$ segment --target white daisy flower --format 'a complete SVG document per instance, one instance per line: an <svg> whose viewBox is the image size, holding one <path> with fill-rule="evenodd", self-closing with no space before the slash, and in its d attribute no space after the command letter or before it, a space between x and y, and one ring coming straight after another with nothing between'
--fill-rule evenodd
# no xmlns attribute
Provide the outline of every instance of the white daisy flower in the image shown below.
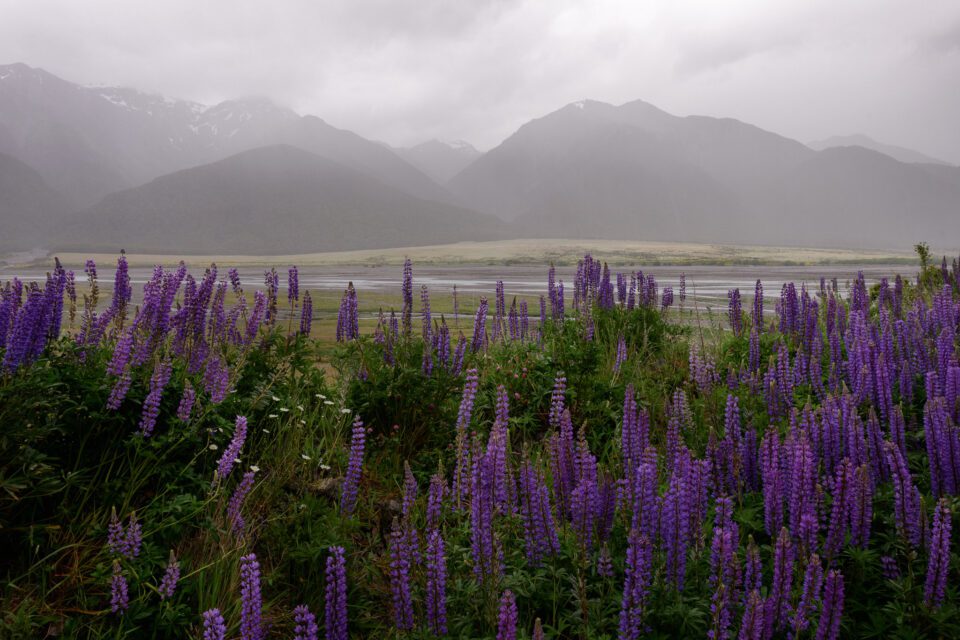
<svg viewBox="0 0 960 640"><path fill-rule="evenodd" d="M260 470L259 466L255 465L251 465L249 469L255 473L259 472Z"/></svg>
<svg viewBox="0 0 960 640"><path fill-rule="evenodd" d="M301 458L307 461L311 460L311 457L306 454L301 454Z"/></svg>
<svg viewBox="0 0 960 640"><path fill-rule="evenodd" d="M214 451L218 450L218 446L215 444L210 444L209 446L209 450Z"/></svg>

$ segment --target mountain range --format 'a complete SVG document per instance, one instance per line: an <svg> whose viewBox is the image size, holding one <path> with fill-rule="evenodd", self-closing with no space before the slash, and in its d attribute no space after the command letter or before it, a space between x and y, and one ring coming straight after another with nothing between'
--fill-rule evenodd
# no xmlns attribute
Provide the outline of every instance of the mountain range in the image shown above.
<svg viewBox="0 0 960 640"><path fill-rule="evenodd" d="M818 151L830 148L856 146L876 151L904 163L910 163L950 165L950 163L904 147L882 143L862 134L844 136L836 136L807 143L810 148Z"/></svg>
<svg viewBox="0 0 960 640"><path fill-rule="evenodd" d="M199 253L275 254L396 246L523 236L635 239L790 245L903 248L918 240L960 236L960 168L912 151L856 136L804 144L733 119L672 115L640 100L617 106L594 101L576 102L527 123L498 146L482 154L467 143L431 141L410 148L393 148L259 98L232 99L210 107L124 88L80 86L22 63L0 67L0 251L37 247Z"/></svg>

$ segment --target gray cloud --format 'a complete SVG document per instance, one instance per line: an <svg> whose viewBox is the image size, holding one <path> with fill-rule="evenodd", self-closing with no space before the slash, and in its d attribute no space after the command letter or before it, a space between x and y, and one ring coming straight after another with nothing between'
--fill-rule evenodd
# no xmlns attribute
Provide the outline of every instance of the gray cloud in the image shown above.
<svg viewBox="0 0 960 640"><path fill-rule="evenodd" d="M481 147L492 147L526 121L578 99L591 98L617 103L640 98L680 115L699 114L735 117L801 140L858 132L960 163L960 129L954 125L960 106L960 5L953 0L856 0L840 3L830 0L731 0L727 2L604 0L348 0L340 1L169 0L144 4L120 0L0 0L0 62L22 61L84 84L117 84L205 102L247 95L266 95L301 112L316 114L335 125L395 144L412 144L431 137L466 139Z"/></svg>

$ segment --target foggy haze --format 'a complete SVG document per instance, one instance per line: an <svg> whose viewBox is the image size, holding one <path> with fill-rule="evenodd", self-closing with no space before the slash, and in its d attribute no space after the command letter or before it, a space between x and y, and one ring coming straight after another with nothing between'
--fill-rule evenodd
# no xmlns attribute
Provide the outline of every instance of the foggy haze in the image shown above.
<svg viewBox="0 0 960 640"><path fill-rule="evenodd" d="M616 104L640 98L678 115L699 114L736 118L803 142L839 135L864 134L884 143L903 146L956 164L960 163L960 90L960 4L947 0L918 3L905 1L681 2L638 3L629 1L477 2L359 0L355 2L189 2L175 0L159 3L49 1L32 2L0 1L0 63L25 62L82 84L124 86L210 104L234 97L261 95L364 136L396 146L411 146L432 138L467 140L483 151L494 147L527 121L575 100L589 98Z"/></svg>

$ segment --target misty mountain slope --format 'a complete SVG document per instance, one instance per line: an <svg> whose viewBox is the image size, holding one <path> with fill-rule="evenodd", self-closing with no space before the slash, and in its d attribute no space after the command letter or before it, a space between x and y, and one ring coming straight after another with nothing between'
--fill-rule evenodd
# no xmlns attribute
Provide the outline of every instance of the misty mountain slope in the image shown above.
<svg viewBox="0 0 960 640"><path fill-rule="evenodd" d="M948 162L935 158L914 150L894 145L890 145L879 142L863 134L856 134L847 136L835 136L821 140L811 142L806 145L812 149L820 151L831 148L857 146L884 154L902 163L914 163L944 165L952 166Z"/></svg>
<svg viewBox="0 0 960 640"><path fill-rule="evenodd" d="M272 144L289 143L359 170L418 197L452 200L444 189L388 149L352 133L336 128L313 116L300 116L263 98L232 99L210 107L187 101L174 100L125 88L79 86L23 64L0 66L0 127L7 132L0 135L0 151L18 157L37 169L51 185L61 190L79 206L88 206L112 191L138 185L171 172L216 161L243 151Z"/></svg>
<svg viewBox="0 0 960 640"><path fill-rule="evenodd" d="M737 122L703 118L678 118L639 100L619 107L588 101L570 105L529 123L449 182L448 186L471 206L510 219L520 219L529 232L530 227L552 228L554 233L579 235L587 232L596 237L621 237L625 233L668 239L735 240L746 215L755 209L755 197L744 198L738 189L739 185L758 181L758 175L780 176L814 153L800 144Z"/></svg>
<svg viewBox="0 0 960 640"><path fill-rule="evenodd" d="M504 237L503 222L488 216L448 205L416 198L350 168L292 146L280 145L247 151L217 162L164 176L142 186L109 195L98 204L78 214L58 238L57 247L81 249L115 248L152 252L274 254L404 246Z"/></svg>
<svg viewBox="0 0 960 640"><path fill-rule="evenodd" d="M926 165L903 164L884 154L859 147L839 147L824 150L803 165L781 186L782 204L771 216L776 215L779 226L795 244L860 247L872 246L905 247L922 240L934 242L943 237L960 237L960 171L931 172Z"/></svg>
<svg viewBox="0 0 960 640"><path fill-rule="evenodd" d="M460 141L450 143L437 140L431 140L412 147L406 148L395 148L394 151L401 157L433 180L441 184L445 183L472 163L483 154L468 143Z"/></svg>
<svg viewBox="0 0 960 640"><path fill-rule="evenodd" d="M0 250L21 250L41 246L57 221L67 210L67 205L62 195L50 188L35 170L13 157L0 153L0 237Z"/></svg>
<svg viewBox="0 0 960 640"><path fill-rule="evenodd" d="M953 168L927 164L906 164L879 153L855 146L816 151L792 140L735 120L698 116L676 117L639 100L618 107L588 100L570 105L527 124L451 180L447 185L471 207L517 221L525 234L541 236L656 239L826 246L902 246L944 232L960 232L960 173Z"/></svg>

